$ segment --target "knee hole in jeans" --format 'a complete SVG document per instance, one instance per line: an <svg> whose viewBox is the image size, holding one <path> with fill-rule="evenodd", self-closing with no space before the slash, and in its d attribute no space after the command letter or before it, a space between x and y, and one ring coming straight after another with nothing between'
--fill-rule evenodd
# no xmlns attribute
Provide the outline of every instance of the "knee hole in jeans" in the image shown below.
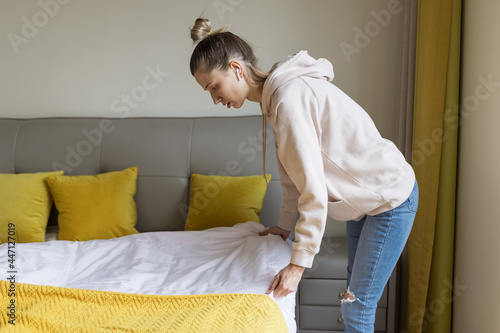
<svg viewBox="0 0 500 333"><path fill-rule="evenodd" d="M349 288L347 288L347 290L344 295L344 297L341 301L341 303L352 303L356 301L357 300L354 293L349 290Z"/></svg>

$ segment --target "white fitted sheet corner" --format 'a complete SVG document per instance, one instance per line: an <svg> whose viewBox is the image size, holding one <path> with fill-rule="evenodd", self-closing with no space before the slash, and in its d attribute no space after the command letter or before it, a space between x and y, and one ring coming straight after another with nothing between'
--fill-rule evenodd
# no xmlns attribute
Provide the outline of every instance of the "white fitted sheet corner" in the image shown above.
<svg viewBox="0 0 500 333"><path fill-rule="evenodd" d="M262 231L266 228L257 222L246 222L230 227L216 228L200 231L150 232L106 240L96 240L80 242L60 241L52 241L41 243L16 244L17 282L31 284L143 294L172 295L222 293L244 293L265 294L276 274L288 264L291 258L292 246L290 240L284 241L277 235L258 236L258 232ZM295 313L295 292L286 297L275 299L285 318L290 332L296 332ZM0 267L7 267L7 256L0 256ZM1 244L0 251L6 252L5 244Z"/></svg>

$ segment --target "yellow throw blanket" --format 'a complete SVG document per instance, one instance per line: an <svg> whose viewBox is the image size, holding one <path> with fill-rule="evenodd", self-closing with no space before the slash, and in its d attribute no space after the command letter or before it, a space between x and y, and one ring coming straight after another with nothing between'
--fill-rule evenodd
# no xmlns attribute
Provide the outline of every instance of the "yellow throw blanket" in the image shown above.
<svg viewBox="0 0 500 333"><path fill-rule="evenodd" d="M288 332L285 320L278 306L269 296L254 294L215 294L178 296L172 295L147 295L43 286L15 283L15 285L2 280L0 286L0 332L93 332L171 332L175 333L190 332L232 332L265 332L273 333Z"/></svg>

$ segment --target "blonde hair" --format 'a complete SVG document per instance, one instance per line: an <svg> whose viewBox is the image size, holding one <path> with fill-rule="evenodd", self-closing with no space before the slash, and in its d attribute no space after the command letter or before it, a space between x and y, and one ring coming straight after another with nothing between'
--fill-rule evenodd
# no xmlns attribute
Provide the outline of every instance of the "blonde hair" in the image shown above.
<svg viewBox="0 0 500 333"><path fill-rule="evenodd" d="M257 85L262 85L270 74L260 70L257 66L257 59L251 46L244 40L231 32L227 31L227 26L214 31L212 29L210 20L203 18L197 18L195 24L191 29L191 37L193 42L197 44L192 54L190 62L190 68L192 76L198 70L209 72L216 70L224 71L228 69L230 61L238 60L245 64L249 72L247 77L251 83Z"/></svg>

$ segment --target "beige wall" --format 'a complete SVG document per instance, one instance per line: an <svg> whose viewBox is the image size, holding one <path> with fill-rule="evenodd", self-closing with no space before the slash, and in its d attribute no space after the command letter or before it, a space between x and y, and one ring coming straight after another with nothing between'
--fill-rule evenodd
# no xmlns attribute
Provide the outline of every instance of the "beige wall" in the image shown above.
<svg viewBox="0 0 500 333"><path fill-rule="evenodd" d="M458 210L456 234L455 277L456 286L453 313L453 333L488 332L498 332L500 328L500 289L498 285L500 278L500 222L498 216L498 208L500 204L500 133L499 127L500 121L500 45L498 41L500 2L487 0L465 0L463 9L464 23L463 34L462 113L460 132L460 150L458 192Z"/></svg>
<svg viewBox="0 0 500 333"><path fill-rule="evenodd" d="M23 118L63 116L134 117L178 117L260 115L259 104L248 102L240 110L229 110L214 106L208 94L200 88L190 74L188 64L193 47L189 34L189 28L201 13L212 20L215 29L228 23L231 31L248 40L254 47L259 57L261 68L267 70L277 61L302 49L308 50L312 56L326 58L333 62L336 77L334 82L369 112L384 137L397 142L403 22L403 0L251 0L134 1L130 0L18 0L0 2L0 57L2 63L0 78L0 117ZM330 224L329 228L343 229L344 225ZM156 79L150 72L157 72Z"/></svg>
<svg viewBox="0 0 500 333"><path fill-rule="evenodd" d="M231 30L250 41L261 59L261 67L266 70L287 55L306 48L312 56L327 58L333 62L336 75L335 82L350 94L372 114L385 136L397 141L397 115L402 35L402 6L399 0L379 0L367 2L363 0L316 0L312 2L300 0L192 0L188 1L76 0L18 0L0 2L0 58L2 62L2 72L0 78L0 117L92 116L195 116L260 114L257 103L247 103L242 110L229 110L213 106L208 94L201 89L190 75L188 65L193 46L189 34L189 28L203 11L216 28L228 23ZM370 11L387 10L388 6L394 8L388 22L378 23ZM146 80L147 90L142 80L149 75L147 68L155 69L164 73L158 85L155 80ZM358 50L347 59L341 50L340 43L351 45ZM364 31L367 24L373 37L355 39L356 27ZM135 92L134 106L127 107L121 96Z"/></svg>

